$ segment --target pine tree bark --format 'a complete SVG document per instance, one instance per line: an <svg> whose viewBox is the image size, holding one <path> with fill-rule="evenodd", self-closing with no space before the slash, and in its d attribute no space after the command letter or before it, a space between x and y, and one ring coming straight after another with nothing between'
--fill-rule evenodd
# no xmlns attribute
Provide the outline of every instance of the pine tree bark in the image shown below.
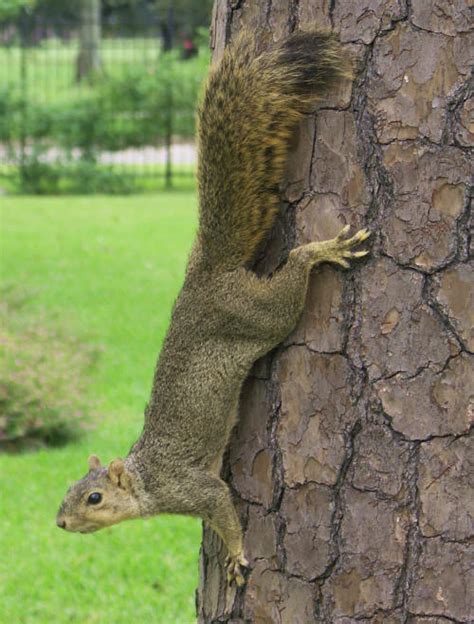
<svg viewBox="0 0 474 624"><path fill-rule="evenodd" d="M80 0L79 48L76 70L76 79L79 82L87 78L92 78L98 74L102 67L100 52L101 32L101 5L100 0Z"/></svg>
<svg viewBox="0 0 474 624"><path fill-rule="evenodd" d="M474 381L473 264L470 260L469 149L473 142L473 99L469 71L473 48L467 0L215 0L212 33L213 58L219 58L227 42L240 28L251 28L262 41L281 38L294 29L308 30L315 24L334 29L359 62L355 84L343 86L302 123L288 166L281 220L258 269L272 270L293 244L331 237L347 222L355 228L369 226L374 232L371 258L348 272L326 267L313 273L306 309L297 329L280 348L257 363L241 397L241 418L231 442L224 472L235 494L245 532L245 551L251 563L244 588L228 587L223 569L224 549L212 530L204 529L197 605L199 622L306 624L313 622L347 624L352 622L429 624L474 621L472 543L474 511L472 434Z"/></svg>

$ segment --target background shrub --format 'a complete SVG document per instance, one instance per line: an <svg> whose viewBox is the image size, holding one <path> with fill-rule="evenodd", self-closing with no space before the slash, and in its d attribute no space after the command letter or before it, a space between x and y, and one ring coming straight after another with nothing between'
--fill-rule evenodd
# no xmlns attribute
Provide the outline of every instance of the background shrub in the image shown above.
<svg viewBox="0 0 474 624"><path fill-rule="evenodd" d="M192 141L195 133L195 113L200 87L208 68L208 54L203 48L199 55L188 61L180 61L178 52L173 51L162 54L152 63L126 66L105 74L102 79L83 89L77 89L47 100L38 99L38 94L33 92L21 95L19 84L0 87L0 142L7 153L8 160L15 164L20 191L30 193L127 193L137 189L132 168L128 167L125 177L119 167L103 165L100 156L102 152L114 152L134 148L170 144L172 140Z"/></svg>
<svg viewBox="0 0 474 624"><path fill-rule="evenodd" d="M29 155L23 163L21 171L21 188L23 192L37 194L78 194L91 193L114 194L129 194L136 189L133 177L124 175L116 171L113 167L100 165L94 160L81 159L77 161L68 162L58 161L51 163L47 163L42 160L43 151L35 150L33 154Z"/></svg>
<svg viewBox="0 0 474 624"><path fill-rule="evenodd" d="M88 373L97 356L97 350L39 324L19 326L18 317L14 323L12 313L19 306L5 303L0 307L0 356L2 363L2 376L0 380L0 446L34 440L52 444L62 443L76 436L92 422L93 408L87 397Z"/></svg>

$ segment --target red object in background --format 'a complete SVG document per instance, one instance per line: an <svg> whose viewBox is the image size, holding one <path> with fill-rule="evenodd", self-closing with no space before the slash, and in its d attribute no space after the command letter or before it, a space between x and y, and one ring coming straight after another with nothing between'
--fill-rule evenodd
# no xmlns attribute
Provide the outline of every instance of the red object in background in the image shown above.
<svg viewBox="0 0 474 624"><path fill-rule="evenodd" d="M197 55L198 51L198 50L195 44L192 39L186 37L183 41L183 49L182 56L185 60L193 57Z"/></svg>

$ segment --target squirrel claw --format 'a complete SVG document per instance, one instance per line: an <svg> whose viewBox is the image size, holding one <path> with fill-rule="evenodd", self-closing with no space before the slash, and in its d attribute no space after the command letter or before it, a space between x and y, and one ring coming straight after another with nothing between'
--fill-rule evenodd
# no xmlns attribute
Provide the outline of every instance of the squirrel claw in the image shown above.
<svg viewBox="0 0 474 624"><path fill-rule="evenodd" d="M350 260L354 260L365 256L369 253L368 250L352 251L353 248L359 245L371 236L371 232L365 228L360 230L350 237L347 237L350 229L350 225L346 225L339 233L335 239L314 244L314 250L316 251L315 258L317 262L332 262L344 268L350 268Z"/></svg>
<svg viewBox="0 0 474 624"><path fill-rule="evenodd" d="M348 224L344 226L338 234L337 237L338 240L344 240L350 229L350 224L349 226Z"/></svg>
<svg viewBox="0 0 474 624"><path fill-rule="evenodd" d="M361 243L367 239L371 236L371 232L366 228L364 228L358 231L351 237L347 239L347 235L351 227L347 224L339 233L336 238L336 241L344 246L344 247L349 248L357 245Z"/></svg>
<svg viewBox="0 0 474 624"><path fill-rule="evenodd" d="M351 259L364 257L365 256L369 253L368 250L365 250L353 252L348 250L344 250L341 254L343 258L347 258Z"/></svg>
<svg viewBox="0 0 474 624"><path fill-rule="evenodd" d="M351 238L346 240L345 242L350 246L354 246L361 243L367 239L371 236L371 232L367 229L365 228L360 230Z"/></svg>
<svg viewBox="0 0 474 624"><path fill-rule="evenodd" d="M248 562L243 555L239 555L235 557L227 556L225 561L227 574L227 579L230 584L235 582L238 588L245 584L245 579L243 575L243 568L246 568L248 566Z"/></svg>

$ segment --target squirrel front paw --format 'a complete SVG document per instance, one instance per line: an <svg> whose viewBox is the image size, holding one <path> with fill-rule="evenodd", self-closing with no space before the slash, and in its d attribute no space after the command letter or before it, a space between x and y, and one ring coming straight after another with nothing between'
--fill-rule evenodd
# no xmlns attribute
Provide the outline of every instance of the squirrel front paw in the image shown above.
<svg viewBox="0 0 474 624"><path fill-rule="evenodd" d="M248 562L242 553L238 555L234 556L227 555L225 563L226 567L227 579L230 584L234 582L239 587L245 584L245 579L243 575L244 569L248 567Z"/></svg>
<svg viewBox="0 0 474 624"><path fill-rule="evenodd" d="M350 226L346 225L332 241L328 241L327 258L328 261L339 265L345 268L350 268L349 260L351 260L363 257L369 253L368 250L356 251L352 251L352 248L357 246L369 238L371 234L369 230L365 229L361 229L353 237L348 237Z"/></svg>
<svg viewBox="0 0 474 624"><path fill-rule="evenodd" d="M290 257L294 257L298 258L312 267L324 262L334 263L348 269L350 267L349 261L364 257L369 253L368 250L353 251L353 249L369 238L371 234L367 229L359 230L354 236L348 237L350 227L347 224L339 233L336 238L319 242L308 243L294 249L290 253Z"/></svg>

